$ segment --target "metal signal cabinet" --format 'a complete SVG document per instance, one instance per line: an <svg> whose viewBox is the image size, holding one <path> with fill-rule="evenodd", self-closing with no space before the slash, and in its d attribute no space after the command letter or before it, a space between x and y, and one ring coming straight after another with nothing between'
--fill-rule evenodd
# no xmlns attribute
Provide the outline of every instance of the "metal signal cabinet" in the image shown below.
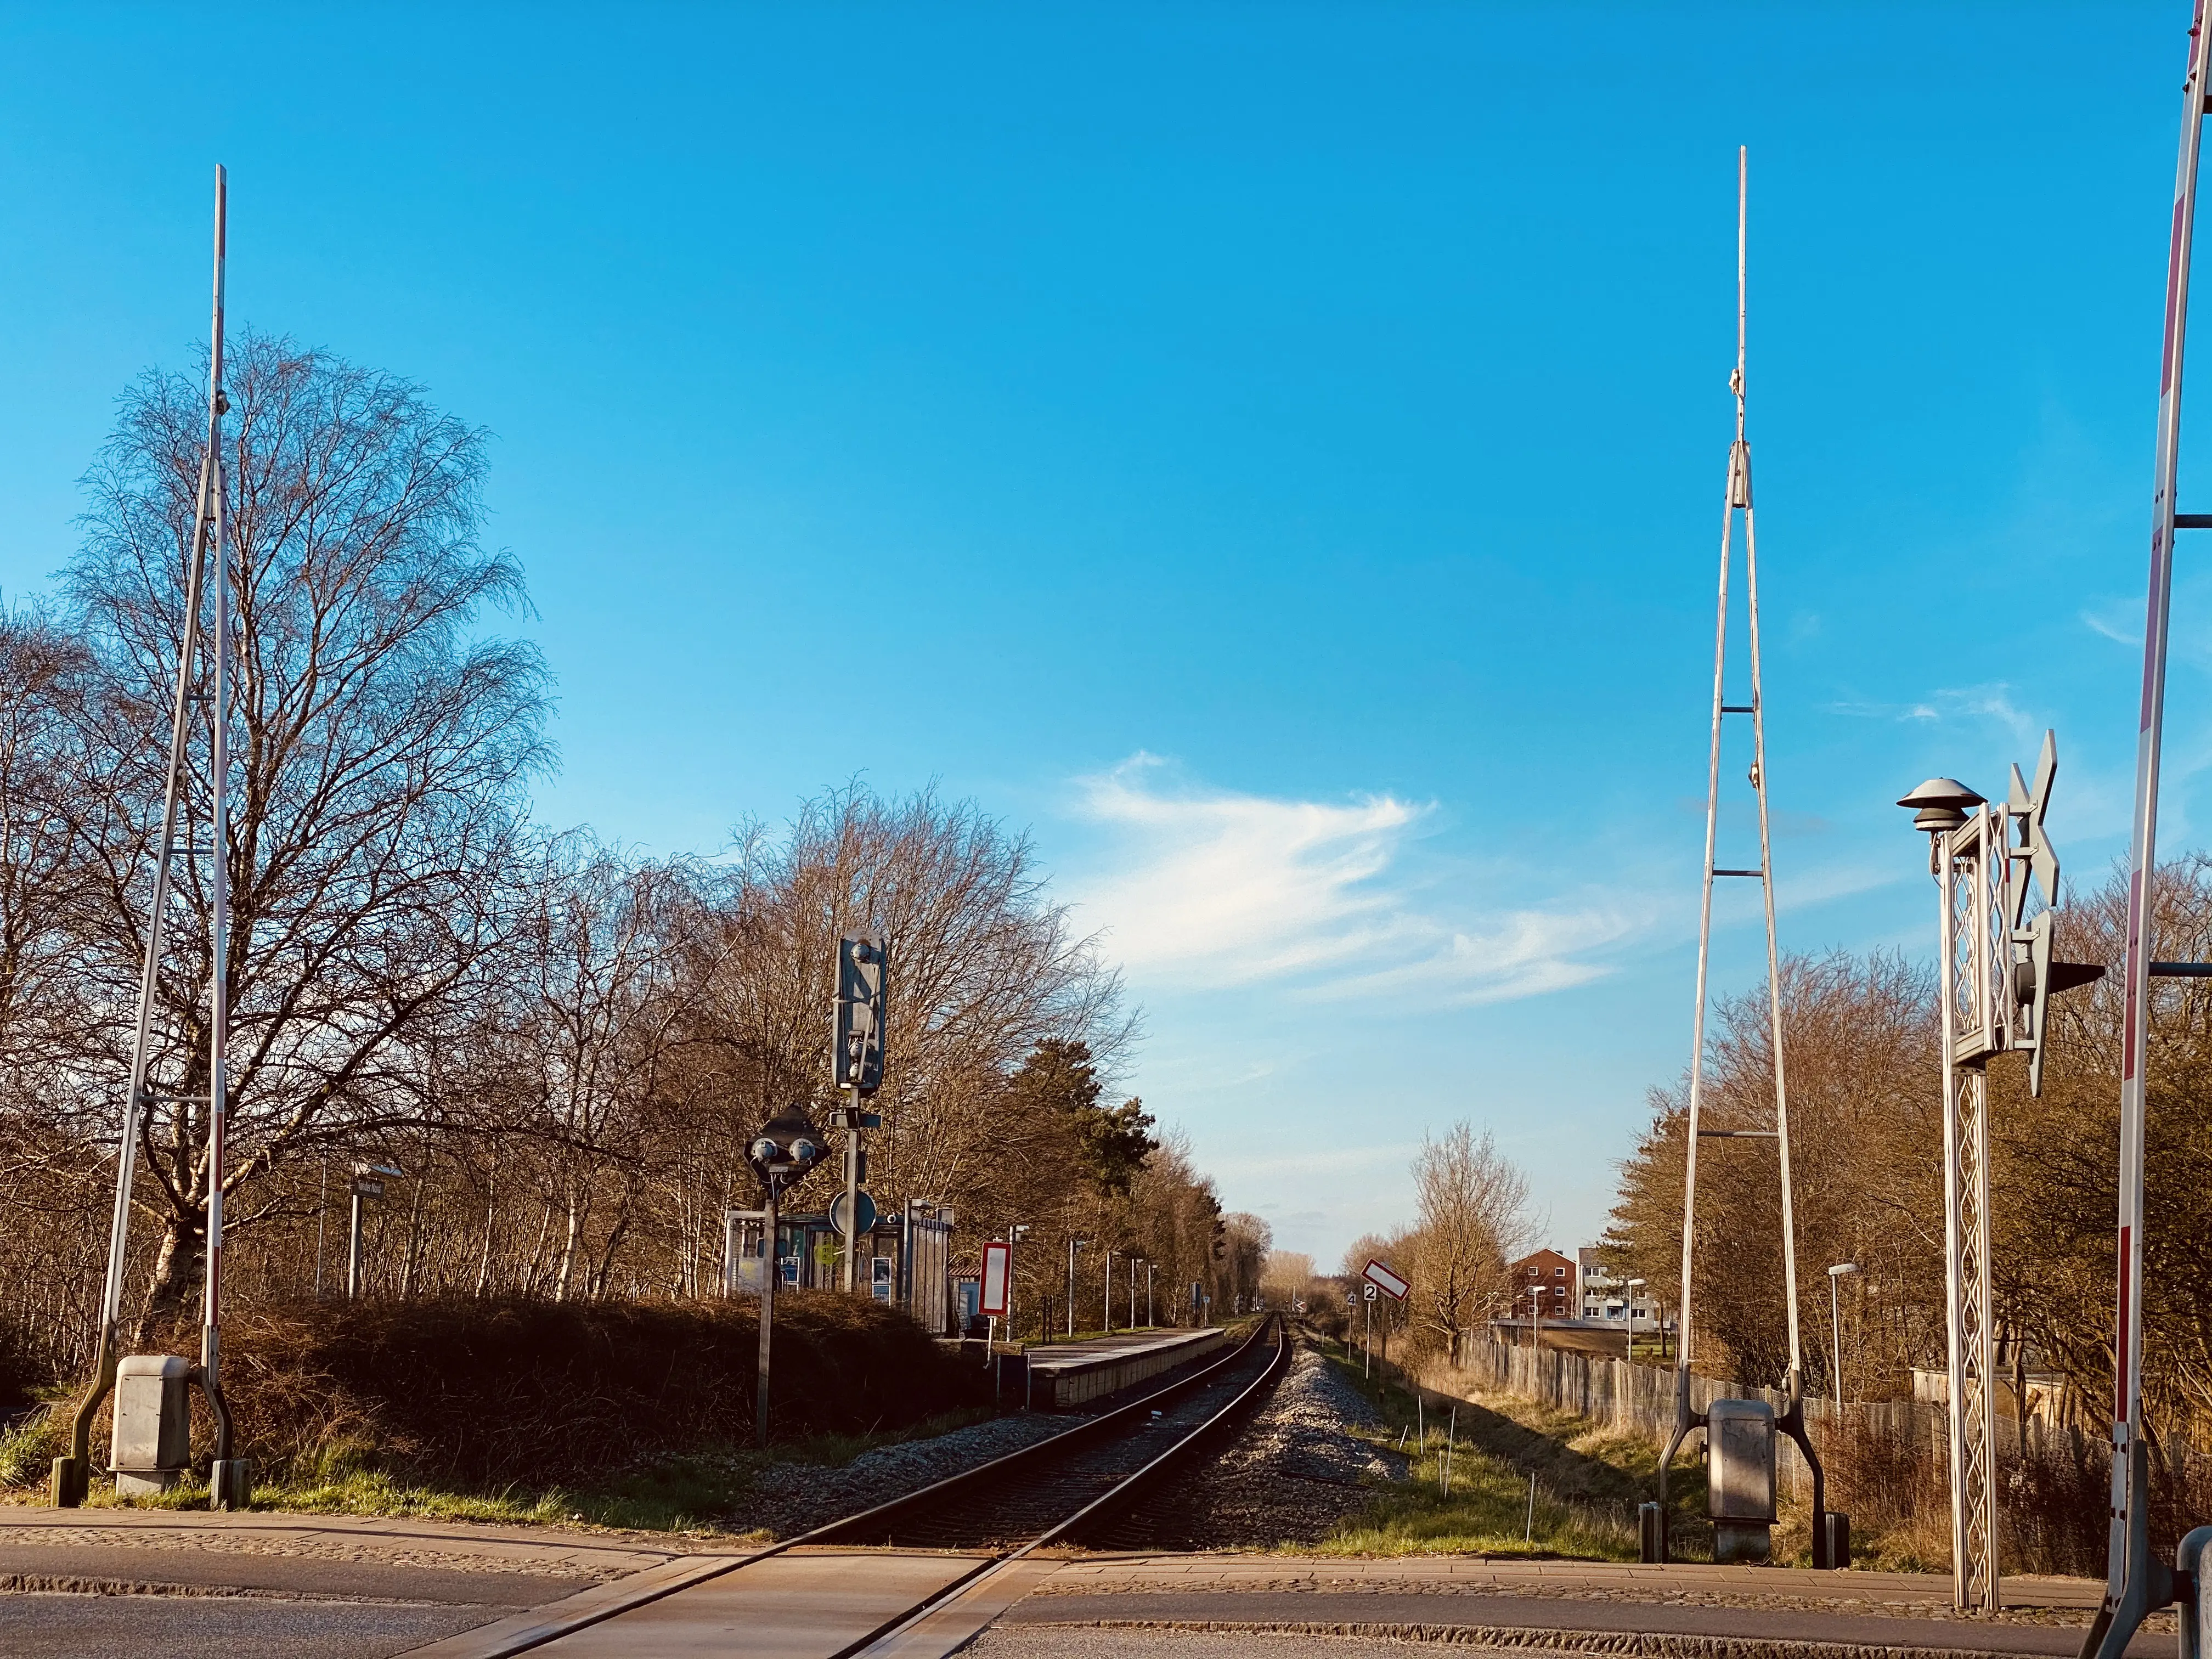
<svg viewBox="0 0 2212 1659"><path fill-rule="evenodd" d="M139 1355L123 1358L118 1365L110 1456L118 1495L151 1495L171 1490L190 1462L190 1401L188 1389L193 1368L186 1358L167 1355Z"/></svg>
<svg viewBox="0 0 2212 1659"><path fill-rule="evenodd" d="M1714 1401L1707 1408L1708 1471L1708 1511L1715 1528L1714 1556L1716 1562L1765 1562L1771 1558L1771 1529L1777 1518L1777 1439L1775 1414L1771 1405L1760 1400Z"/></svg>

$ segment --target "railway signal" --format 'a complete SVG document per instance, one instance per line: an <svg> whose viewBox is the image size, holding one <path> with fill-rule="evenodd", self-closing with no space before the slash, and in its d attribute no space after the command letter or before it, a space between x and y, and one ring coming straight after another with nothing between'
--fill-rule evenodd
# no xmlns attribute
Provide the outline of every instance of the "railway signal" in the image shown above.
<svg viewBox="0 0 2212 1659"><path fill-rule="evenodd" d="M884 1069L887 948L880 936L845 936L839 944L833 1052L837 1058L836 1086L872 1097L881 1085Z"/></svg>
<svg viewBox="0 0 2212 1659"><path fill-rule="evenodd" d="M833 1123L845 1131L845 1191L842 1213L834 1217L843 1242L842 1290L854 1292L860 1238L866 1225L860 1224L866 1156L860 1139L861 1130L881 1127L880 1115L863 1110L861 1103L878 1091L884 1075L888 949L881 935L842 937L838 949L832 1048L837 1085L847 1103L834 1114Z"/></svg>
<svg viewBox="0 0 2212 1659"><path fill-rule="evenodd" d="M769 1438L773 1312L780 1269L778 1205L783 1188L800 1179L826 1155L825 1138L807 1116L802 1105L792 1104L769 1121L749 1145L746 1158L762 1182L764 1194L762 1277L759 1310L756 1412L757 1443L765 1448Z"/></svg>
<svg viewBox="0 0 2212 1659"><path fill-rule="evenodd" d="M1929 779L1898 802L1915 812L1914 827L1929 835L1930 868L1939 887L1939 982L1944 1146L1946 1275L1954 1604L1994 1610L2002 1605L1999 1578L1986 1066L1998 1053L2027 1051L2031 1091L2040 1094L2050 996L2102 975L2099 966L2057 962L2051 957L2060 861L2044 824L2057 769L2055 733L2046 731L2032 787L2014 765L2007 799L1995 804L1951 777Z"/></svg>

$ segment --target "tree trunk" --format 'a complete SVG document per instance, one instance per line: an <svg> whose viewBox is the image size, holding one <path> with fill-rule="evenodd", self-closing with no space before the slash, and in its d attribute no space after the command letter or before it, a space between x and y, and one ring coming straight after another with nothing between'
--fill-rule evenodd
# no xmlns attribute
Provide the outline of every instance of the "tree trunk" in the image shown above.
<svg viewBox="0 0 2212 1659"><path fill-rule="evenodd" d="M573 1190L568 1200L566 1229L556 1281L554 1298L557 1303L567 1300L576 1251L580 1225L579 1208Z"/></svg>
<svg viewBox="0 0 2212 1659"><path fill-rule="evenodd" d="M494 1225L496 1203L495 1192L488 1193L486 1221L484 1230L482 1254L474 1295L480 1300L487 1294L490 1275L494 1239Z"/></svg>
<svg viewBox="0 0 2212 1659"><path fill-rule="evenodd" d="M142 1351L152 1346L163 1326L174 1322L184 1314L191 1288L198 1282L204 1226L199 1216L172 1214L166 1222L134 1335L134 1346Z"/></svg>

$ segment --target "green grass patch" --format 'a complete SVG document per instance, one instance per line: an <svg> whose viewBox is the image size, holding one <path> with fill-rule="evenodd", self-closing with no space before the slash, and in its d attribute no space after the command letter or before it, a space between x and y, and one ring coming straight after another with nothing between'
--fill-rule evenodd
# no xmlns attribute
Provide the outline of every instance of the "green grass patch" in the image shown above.
<svg viewBox="0 0 2212 1659"><path fill-rule="evenodd" d="M1406 1479L1376 1485L1370 1502L1351 1516L1319 1547L1322 1553L1373 1555L1445 1553L1605 1560L1637 1559L1637 1506L1655 1492L1658 1452L1644 1439L1516 1397L1492 1393L1458 1401L1448 1492L1443 1485L1447 1433L1454 1430L1451 1402L1420 1404L1399 1379L1363 1378L1357 1358L1340 1343L1316 1345L1340 1376L1376 1406L1385 1426L1358 1432L1373 1444L1404 1452L1409 1461ZM1680 1522L1703 1513L1703 1470L1678 1463L1668 1483L1676 1516L1676 1559L1698 1559L1698 1528Z"/></svg>
<svg viewBox="0 0 2212 1659"><path fill-rule="evenodd" d="M752 1536L731 1521L758 1474L771 1464L794 1462L837 1468L878 1447L944 1434L991 1418L988 1408L967 1407L899 1429L871 1433L825 1433L778 1443L768 1453L750 1446L721 1445L659 1458L608 1479L566 1485L486 1486L413 1481L372 1465L372 1448L343 1446L327 1449L315 1469L301 1468L283 1482L255 1484L252 1506L256 1510L363 1516ZM66 1409L0 1437L0 1468L17 1472L0 1501L44 1504L47 1466L66 1437ZM174 1510L205 1508L208 1490L198 1474L187 1474L168 1493L124 1498L95 1480L88 1508Z"/></svg>

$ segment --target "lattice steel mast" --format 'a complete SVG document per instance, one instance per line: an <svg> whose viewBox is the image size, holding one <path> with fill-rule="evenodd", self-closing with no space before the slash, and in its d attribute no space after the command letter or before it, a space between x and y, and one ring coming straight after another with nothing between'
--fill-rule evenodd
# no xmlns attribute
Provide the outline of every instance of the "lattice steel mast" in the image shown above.
<svg viewBox="0 0 2212 1659"><path fill-rule="evenodd" d="M1674 1430L1665 1449L1659 1474L1660 1511L1664 1526L1667 1468L1687 1432L1705 1422L1691 1401L1691 1367L1694 1352L1693 1285L1698 1145L1701 1139L1773 1139L1778 1145L1789 1346L1788 1411L1777 1426L1797 1441L1814 1474L1816 1566L1824 1548L1824 1481L1803 1427L1803 1390L1788 1114L1765 745L1757 559L1750 452L1746 431L1747 150L1739 148L1737 356L1730 383L1735 404L1735 431L1729 458L1719 560L1707 803L1687 1126ZM1773 1129L1707 1129L1702 1126L1713 893L1717 878L1755 878L1761 887L1765 933L1775 1108ZM1717 866L1717 848L1723 725L1728 715L1750 715L1753 760L1748 775L1757 806L1759 856L1756 869ZM1729 602L1736 514L1741 514L1750 695L1748 703L1725 702Z"/></svg>

